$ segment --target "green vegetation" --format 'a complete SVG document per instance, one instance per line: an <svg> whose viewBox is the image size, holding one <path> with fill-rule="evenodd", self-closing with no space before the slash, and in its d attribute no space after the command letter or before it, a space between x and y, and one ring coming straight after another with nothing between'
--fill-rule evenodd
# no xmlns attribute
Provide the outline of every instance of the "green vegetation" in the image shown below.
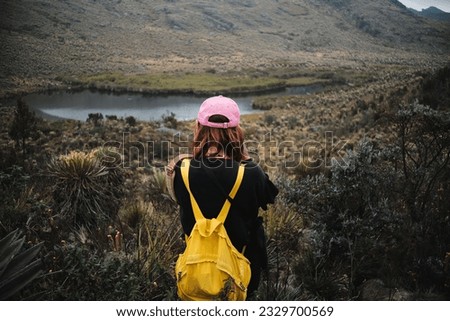
<svg viewBox="0 0 450 321"><path fill-rule="evenodd" d="M272 77L258 77L242 76L220 75L213 73L185 74L176 75L170 74L139 74L127 75L119 73L105 73L105 74L81 76L75 79L68 79L67 81L76 84L93 88L121 91L130 91L172 93L193 93L197 94L218 92L219 93L261 91L285 86L285 81Z"/></svg>
<svg viewBox="0 0 450 321"><path fill-rule="evenodd" d="M287 79L286 84L288 86L305 86L319 84L327 84L331 83L331 79L317 79L319 78L304 76L306 77L296 77Z"/></svg>
<svg viewBox="0 0 450 321"><path fill-rule="evenodd" d="M17 105L14 115L14 119L9 131L10 137L16 141L16 146L22 148L23 154L25 155L27 151L27 147L26 143L28 139L34 137L36 130L36 124L37 120L33 112L30 111L28 106L23 100L19 99Z"/></svg>
<svg viewBox="0 0 450 321"><path fill-rule="evenodd" d="M402 81L371 96L364 90L331 91L309 96L292 96L272 101L273 109L265 114L242 117L248 141L261 142L258 161L270 174L281 191L277 202L262 214L267 238L270 265L253 300L448 300L450 296L450 233L450 198L450 142L449 69L445 68L432 75L424 75L415 82ZM2 118L1 137L5 147L0 153L0 252L9 251L13 256L1 256L0 271L22 271L21 267L32 266L33 273L18 278L7 299L55 300L177 300L173 264L184 246L177 207L167 194L164 169L167 160L187 148L193 124L176 120L175 115L169 114L158 122L150 123L114 117L95 117L96 121L82 122L64 121L31 123L37 139L27 141L29 152L24 155L8 134L14 122L14 111ZM336 136L332 139L345 141L344 146L332 141L324 145L317 138L331 130ZM0 273L0 287L10 281L11 274ZM337 79L336 74L322 75L322 79ZM38 256L42 261L41 268L34 270ZM274 141L283 142L276 150L272 149ZM431 87L438 89L433 96L428 94ZM266 140L268 131L272 133L272 140ZM375 283L378 291L369 292ZM173 135L174 127L181 136Z"/></svg>
<svg viewBox="0 0 450 321"><path fill-rule="evenodd" d="M109 157L112 153L105 149L98 149L88 153L72 151L67 155L61 155L57 158L52 158L49 163L49 175L54 181L54 188L53 195L55 203L62 219L69 225L78 226L98 227L102 221L103 222L113 219L118 211L123 180L121 175L120 160L114 164L101 159Z"/></svg>
<svg viewBox="0 0 450 321"><path fill-rule="evenodd" d="M370 79L374 75L353 70L337 70L333 71L327 70L320 71L279 69L262 71L249 69L241 72L229 72L222 74L210 70L203 73L191 73L169 74L164 73L146 74L126 74L115 72L92 75L81 75L77 77L61 77L57 79L71 85L113 91L129 91L149 93L188 93L201 94L259 92L268 91L293 86L305 86L318 84L330 86L342 85L347 83L360 84Z"/></svg>
<svg viewBox="0 0 450 321"><path fill-rule="evenodd" d="M376 72L372 73L353 70L341 69L334 70L327 70L307 71L307 70L300 72L298 71L292 72L285 71L269 72L273 77L277 77L286 81L286 87L305 86L321 85L324 87L324 91L331 91L350 86L360 86L372 81L376 76ZM301 96L295 96L294 94L291 96L275 96L265 95L256 97L253 101L253 107L256 109L265 110L269 110L275 107L281 107L289 105L293 99L297 104L304 98Z"/></svg>
<svg viewBox="0 0 450 321"><path fill-rule="evenodd" d="M0 300L4 300L10 298L42 274L41 265L41 260L36 258L40 250L42 243L32 246L21 252L25 239L24 235L21 239L18 230L15 230L10 233L0 240Z"/></svg>

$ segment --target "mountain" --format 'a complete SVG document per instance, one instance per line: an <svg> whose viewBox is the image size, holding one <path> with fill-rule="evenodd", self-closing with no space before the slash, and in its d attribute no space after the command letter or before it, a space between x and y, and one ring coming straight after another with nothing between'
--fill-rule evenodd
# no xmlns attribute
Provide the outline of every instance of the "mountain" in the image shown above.
<svg viewBox="0 0 450 321"><path fill-rule="evenodd" d="M432 6L430 7L421 11L418 11L411 9L413 12L420 16L433 19L450 23L450 14L435 7Z"/></svg>
<svg viewBox="0 0 450 321"><path fill-rule="evenodd" d="M396 0L201 0L59 0L0 0L0 35L2 47L0 59L0 87L18 84L37 78L50 78L54 76L107 71L135 72L178 71L185 70L192 71L213 68L217 70L238 70L242 68L267 68L293 64L313 67L318 65L331 66L351 64L394 63L398 61L413 64L431 60L448 58L450 27L413 14Z"/></svg>

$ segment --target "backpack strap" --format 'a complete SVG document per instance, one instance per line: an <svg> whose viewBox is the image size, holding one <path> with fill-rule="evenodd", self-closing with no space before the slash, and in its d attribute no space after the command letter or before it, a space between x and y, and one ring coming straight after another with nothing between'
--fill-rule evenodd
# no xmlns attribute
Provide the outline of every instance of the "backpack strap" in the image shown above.
<svg viewBox="0 0 450 321"><path fill-rule="evenodd" d="M190 159L183 159L181 166L181 172L184 184L189 193L192 207L195 219L197 221L205 217L204 216L201 211L199 206L194 197L190 188L189 181L189 175ZM238 171L237 177L232 189L230 193L217 217L218 220L224 223L228 214L231 204L230 199L233 200L238 191L242 181L244 173L244 169L245 169L244 165L240 165Z"/></svg>
<svg viewBox="0 0 450 321"><path fill-rule="evenodd" d="M189 177L190 159L187 158L182 160L181 167L180 166L183 181L186 188L189 193L190 197L191 204L193 211L194 216L196 221L198 221L205 218L201 211L194 197L190 188L189 181Z"/></svg>
<svg viewBox="0 0 450 321"><path fill-rule="evenodd" d="M244 171L245 168L244 165L240 165L238 169L237 177L233 187L230 193L229 192L229 197L226 199L224 204L222 208L217 217L217 219L223 223L224 223L228 214L231 204L230 199L233 200L238 191L240 186L243 179Z"/></svg>

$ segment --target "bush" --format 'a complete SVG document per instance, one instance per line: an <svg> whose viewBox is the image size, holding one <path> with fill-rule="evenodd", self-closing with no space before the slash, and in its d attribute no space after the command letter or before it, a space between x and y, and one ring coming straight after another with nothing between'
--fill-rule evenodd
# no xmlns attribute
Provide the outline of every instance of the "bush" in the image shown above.
<svg viewBox="0 0 450 321"><path fill-rule="evenodd" d="M430 106L431 108L443 110L448 109L450 105L450 63L442 69L440 69L435 73L426 77L420 90L420 102L424 105Z"/></svg>
<svg viewBox="0 0 450 321"><path fill-rule="evenodd" d="M175 113L171 112L168 112L162 116L162 120L164 125L169 128L176 129L177 129L178 125L178 121L176 118L176 117Z"/></svg>
<svg viewBox="0 0 450 321"><path fill-rule="evenodd" d="M56 207L56 212L71 226L82 226L95 227L102 223L107 224L110 220L115 218L119 208L123 180L117 163L105 165L104 152L100 153L94 150L88 153L71 151L68 155L63 155L52 159L49 164L49 174L54 180L53 194Z"/></svg>
<svg viewBox="0 0 450 321"><path fill-rule="evenodd" d="M26 153L26 148L27 150L26 142L28 138L35 137L37 134L37 120L34 113L30 111L28 106L21 98L17 102L17 107L15 111L14 118L9 131L9 136L16 141L16 146L21 146L24 156Z"/></svg>
<svg viewBox="0 0 450 321"><path fill-rule="evenodd" d="M52 270L58 272L45 278L41 284L40 290L43 294L40 300L89 300L93 301L100 300L122 300L126 301L137 300L160 300L164 298L166 290L160 287L157 283L141 270L139 262L134 256L127 255L123 252L115 252L111 251L105 252L91 248L85 244L74 242L57 248L55 253Z"/></svg>
<svg viewBox="0 0 450 321"><path fill-rule="evenodd" d="M445 278L446 254L450 243L448 214L450 210L450 201L443 195L449 195L450 161L449 119L448 115L417 104L413 104L407 108L401 110L392 118L398 139L397 143L383 148L367 140L361 141L355 151L349 151L343 161L332 165L330 177L319 175L304 178L296 182L288 182L286 197L305 217L306 227L303 236L305 246L298 260L296 270L297 280L315 299L352 299L358 297L363 281L371 279L381 279L388 287L395 288L403 287L413 292L424 293L431 291L449 294L449 288Z"/></svg>
<svg viewBox="0 0 450 321"><path fill-rule="evenodd" d="M305 219L309 227L303 231L304 246L296 266L297 281L305 287L305 291L314 298L326 300L352 299L358 295L358 288L364 280L377 276L381 268L386 266L386 248L396 240L396 234L392 231L399 228L398 223L399 217L392 211L386 191L390 181L389 174L384 171L378 162L380 152L369 142L363 141L356 152L352 152L339 164L333 163L330 177L319 175L304 178L291 189L290 200L296 202L300 212L305 213Z"/></svg>
<svg viewBox="0 0 450 321"><path fill-rule="evenodd" d="M292 263L298 254L300 243L299 235L304 226L301 218L295 210L284 202L284 195L280 194L277 203L269 208L262 216L264 220L268 251L268 270L263 275L263 279L254 299L263 300L284 300L302 300L306 299L299 288L294 285L293 278Z"/></svg>
<svg viewBox="0 0 450 321"><path fill-rule="evenodd" d="M448 218L450 211L450 201L448 197L450 190L450 113L431 109L431 108L415 103L406 108L399 110L393 118L394 126L398 134L397 151L397 156L391 157L391 161L397 170L399 176L398 187L402 197L399 206L404 209L408 217L412 246L407 246L410 261L411 285L421 291L435 287L450 294L450 286L445 283L445 260L446 254L449 250L450 238L450 222Z"/></svg>
<svg viewBox="0 0 450 321"><path fill-rule="evenodd" d="M103 121L103 117L102 113L89 113L86 122L92 122L96 128L97 127L100 126L102 119Z"/></svg>
<svg viewBox="0 0 450 321"><path fill-rule="evenodd" d="M21 194L27 189L31 178L29 174L24 171L23 167L14 165L13 167L7 168L0 172L0 202L1 206L0 225L0 235L2 235L16 229L25 226L29 213L17 206L17 202L21 198Z"/></svg>
<svg viewBox="0 0 450 321"><path fill-rule="evenodd" d="M124 204L119 213L121 221L119 230L112 225L104 229L98 229L101 235L95 235L83 227L68 234L68 238L63 240L58 244L54 244L49 250L45 264L50 273L45 276L33 292L42 293L41 300L176 300L176 288L173 264L182 246L181 238L182 234L181 227L178 223L178 216L170 216L155 210L152 203L137 200ZM93 237L108 239L108 243L100 243Z"/></svg>
<svg viewBox="0 0 450 321"><path fill-rule="evenodd" d="M136 118L132 116L129 116L125 118L125 120L128 125L133 127L134 126L138 123L137 122Z"/></svg>
<svg viewBox="0 0 450 321"><path fill-rule="evenodd" d="M270 125L268 126L272 126L277 120L277 117L273 114L269 114L267 113L265 114L264 115L264 120L265 124Z"/></svg>
<svg viewBox="0 0 450 321"><path fill-rule="evenodd" d="M0 240L0 300L8 299L12 297L42 274L41 265L41 260L36 258L41 248L42 243L33 246L23 251L21 251L23 244L24 246L25 237L21 237L17 229Z"/></svg>

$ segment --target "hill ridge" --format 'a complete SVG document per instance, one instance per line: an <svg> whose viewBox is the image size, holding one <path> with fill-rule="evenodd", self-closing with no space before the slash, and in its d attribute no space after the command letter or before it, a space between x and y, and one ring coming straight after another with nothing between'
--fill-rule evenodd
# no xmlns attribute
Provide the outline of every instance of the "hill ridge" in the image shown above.
<svg viewBox="0 0 450 321"><path fill-rule="evenodd" d="M3 46L0 63L1 84L11 85L11 78L48 77L76 73L95 73L107 71L137 72L174 71L214 68L218 70L238 70L242 68L261 68L285 62L307 66L364 63L393 63L397 61L408 64L429 63L445 60L450 47L447 40L450 30L450 25L424 19L413 14L397 1L339 0L272 1L266 0L191 1L187 0L126 1L116 0L65 0L56 2L51 0L15 0L0 3L0 35Z"/></svg>

